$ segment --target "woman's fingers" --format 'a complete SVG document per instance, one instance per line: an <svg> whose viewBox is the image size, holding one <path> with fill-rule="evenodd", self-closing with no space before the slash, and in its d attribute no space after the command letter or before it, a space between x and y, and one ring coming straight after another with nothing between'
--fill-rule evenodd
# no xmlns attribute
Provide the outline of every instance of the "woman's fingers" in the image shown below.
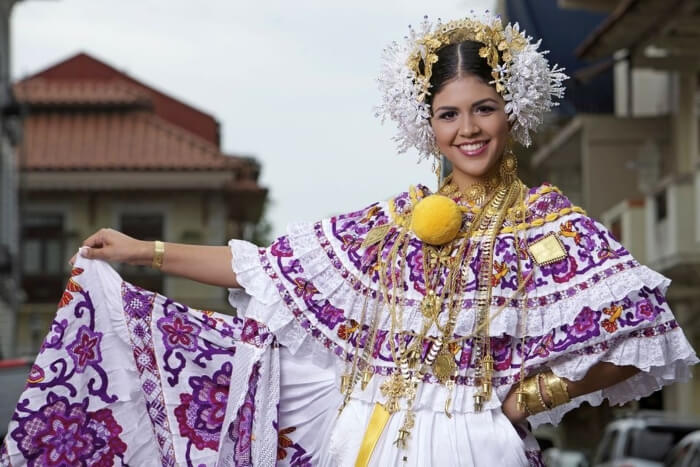
<svg viewBox="0 0 700 467"><path fill-rule="evenodd" d="M82 246L92 247L96 247L98 248L104 246L109 229L105 229L103 228L96 232L90 236L84 241Z"/></svg>

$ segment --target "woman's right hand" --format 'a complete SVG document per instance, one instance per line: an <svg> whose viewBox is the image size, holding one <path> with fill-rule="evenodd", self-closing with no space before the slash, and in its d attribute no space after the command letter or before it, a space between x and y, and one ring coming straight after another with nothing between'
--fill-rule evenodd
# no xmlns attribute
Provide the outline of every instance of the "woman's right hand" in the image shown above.
<svg viewBox="0 0 700 467"><path fill-rule="evenodd" d="M81 248L79 254L87 258L137 265L150 265L153 253L153 242L149 242L136 239L110 228L103 228L91 235L83 242L82 246L88 248ZM73 256L70 261L71 265L75 263L76 256Z"/></svg>

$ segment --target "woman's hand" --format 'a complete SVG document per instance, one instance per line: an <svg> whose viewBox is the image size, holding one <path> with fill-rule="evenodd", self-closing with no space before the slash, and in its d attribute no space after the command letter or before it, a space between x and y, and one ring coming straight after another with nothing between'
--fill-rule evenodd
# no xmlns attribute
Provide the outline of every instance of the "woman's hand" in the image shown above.
<svg viewBox="0 0 700 467"><path fill-rule="evenodd" d="M502 410L504 414L511 422L515 425L522 423L527 417L527 413L518 409L517 406L517 390L519 385L517 384L513 386L513 387L502 404Z"/></svg>
<svg viewBox="0 0 700 467"><path fill-rule="evenodd" d="M113 229L103 228L87 238L82 245L84 247L79 254L90 259L103 259L101 260L138 265L148 265L151 263L153 254L153 242L142 241L131 237ZM70 264L74 264L76 256L70 259Z"/></svg>

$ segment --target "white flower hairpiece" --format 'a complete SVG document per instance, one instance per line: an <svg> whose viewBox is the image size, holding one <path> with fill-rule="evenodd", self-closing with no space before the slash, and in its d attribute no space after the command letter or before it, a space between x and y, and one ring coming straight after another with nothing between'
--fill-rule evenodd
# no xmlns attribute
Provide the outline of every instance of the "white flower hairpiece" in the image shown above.
<svg viewBox="0 0 700 467"><path fill-rule="evenodd" d="M413 146L418 150L421 160L440 155L429 120L431 113L430 107L426 102L426 96L430 94L430 79L433 65L438 61L437 52L445 46L468 40L484 43L478 54L488 62L492 70L492 83L506 102L505 111L511 124L511 136L526 147L531 144L530 131L534 131L542 122L545 113L558 104L552 98L563 98L564 90L563 81L569 77L556 65L550 68L545 56L549 51L538 51L541 41L535 42L520 29L518 24L502 26L500 17L490 15L474 16L442 24L440 18L434 25L426 17L417 30L409 26L409 35L401 42L392 42L384 51L379 83L382 101L376 109L376 115L384 122L387 117L397 122L398 134L393 137L401 154Z"/></svg>

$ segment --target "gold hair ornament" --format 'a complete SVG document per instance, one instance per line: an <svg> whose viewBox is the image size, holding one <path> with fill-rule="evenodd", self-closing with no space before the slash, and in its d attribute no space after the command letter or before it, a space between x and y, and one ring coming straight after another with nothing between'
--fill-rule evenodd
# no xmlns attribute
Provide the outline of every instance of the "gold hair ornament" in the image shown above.
<svg viewBox="0 0 700 467"><path fill-rule="evenodd" d="M446 46L469 40L482 43L479 53L491 69L492 83L505 102L505 112L511 125L511 134L514 140L526 146L532 142L530 132L535 130L543 121L544 114L557 104L553 98L563 98L564 89L562 82L568 78L557 65L551 66L545 57L547 51L539 51L540 42L535 42L520 29L517 23L503 26L500 18L487 13L481 16L473 14L466 18L444 23L439 20L434 23L425 18L416 29L409 27L409 33L402 42L393 42L384 50L382 68L378 82L382 99L374 114L384 122L388 118L396 122L398 131L394 138L401 154L411 148L417 149L421 160L439 157L439 152L430 122L431 110L425 99L430 93L433 66L438 62L438 52Z"/></svg>

